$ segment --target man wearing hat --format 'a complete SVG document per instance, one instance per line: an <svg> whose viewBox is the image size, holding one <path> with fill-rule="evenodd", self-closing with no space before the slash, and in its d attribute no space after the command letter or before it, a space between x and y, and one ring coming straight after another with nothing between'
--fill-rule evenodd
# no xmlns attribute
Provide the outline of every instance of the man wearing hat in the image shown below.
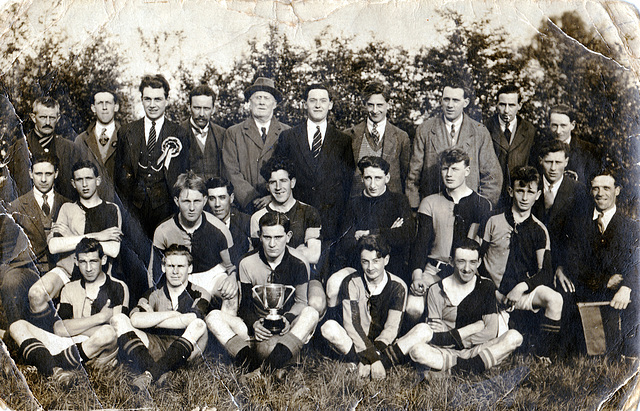
<svg viewBox="0 0 640 411"><path fill-rule="evenodd" d="M282 100L282 94L276 89L274 81L268 78L258 77L252 85L244 91L245 98L249 103L250 117L226 130L223 148L223 160L226 175L235 188L235 197L242 209L251 213L267 205L271 198L266 186L266 182L260 174L261 166L272 157L274 147L278 140L280 133L290 127L273 118L273 112L278 103Z"/></svg>

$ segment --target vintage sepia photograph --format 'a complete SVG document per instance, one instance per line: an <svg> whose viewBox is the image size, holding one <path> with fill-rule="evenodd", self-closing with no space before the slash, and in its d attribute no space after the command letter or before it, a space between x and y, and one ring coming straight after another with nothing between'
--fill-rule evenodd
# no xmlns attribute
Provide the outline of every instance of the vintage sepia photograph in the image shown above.
<svg viewBox="0 0 640 411"><path fill-rule="evenodd" d="M640 10L628 1L387 0L0 0L0 410L507 410L637 410L640 406L640 343L638 336L640 301Z"/></svg>

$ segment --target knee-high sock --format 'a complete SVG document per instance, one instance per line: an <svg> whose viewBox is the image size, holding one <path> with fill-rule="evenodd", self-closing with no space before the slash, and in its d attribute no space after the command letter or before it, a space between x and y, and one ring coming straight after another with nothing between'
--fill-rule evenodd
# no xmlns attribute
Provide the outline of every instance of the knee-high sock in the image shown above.
<svg viewBox="0 0 640 411"><path fill-rule="evenodd" d="M81 344L77 344L69 347L53 357L54 358L55 366L65 369L77 368L81 367L82 362L85 362L89 360L82 348Z"/></svg>
<svg viewBox="0 0 640 411"><path fill-rule="evenodd" d="M147 370L153 373L158 367L156 363L151 356L147 348L133 330L122 335L118 339L118 344L120 348L126 355L132 367L138 372L143 372Z"/></svg>
<svg viewBox="0 0 640 411"><path fill-rule="evenodd" d="M540 322L540 333L541 339L539 342L537 349L537 354L542 356L549 357L551 353L557 353L560 336L561 320L552 320L546 317Z"/></svg>
<svg viewBox="0 0 640 411"><path fill-rule="evenodd" d="M283 366L296 354L301 350L303 343L296 336L289 332L283 336L283 338L276 345L273 350L265 360L265 364L272 369L275 369Z"/></svg>
<svg viewBox="0 0 640 411"><path fill-rule="evenodd" d="M163 356L158 361L158 367L154 370L150 370L155 380L158 378L164 373L168 371L172 371L186 364L186 363L194 348L193 344L183 337L180 337L172 343L167 349Z"/></svg>
<svg viewBox="0 0 640 411"><path fill-rule="evenodd" d="M52 375L55 364L53 357L47 348L38 340L33 338L29 338L20 345L19 351L27 364L36 366L39 372L47 376Z"/></svg>
<svg viewBox="0 0 640 411"><path fill-rule="evenodd" d="M246 367L252 370L259 366L259 360L255 355L248 342L238 335L234 335L231 339L229 339L225 345L225 347L229 354L234 358L237 365Z"/></svg>
<svg viewBox="0 0 640 411"><path fill-rule="evenodd" d="M483 372L487 368L480 354L476 356L469 359L464 359L458 358L456 365L452 367L452 371L464 372L479 373Z"/></svg>
<svg viewBox="0 0 640 411"><path fill-rule="evenodd" d="M32 311L30 322L34 325L41 329L51 331L53 325L56 321L56 311L52 301L49 301L46 308L42 311L36 313Z"/></svg>
<svg viewBox="0 0 640 411"><path fill-rule="evenodd" d="M397 343L396 343L387 347L381 354L381 360L385 368L389 368L393 365L399 365L404 363L408 361L408 356L402 352Z"/></svg>

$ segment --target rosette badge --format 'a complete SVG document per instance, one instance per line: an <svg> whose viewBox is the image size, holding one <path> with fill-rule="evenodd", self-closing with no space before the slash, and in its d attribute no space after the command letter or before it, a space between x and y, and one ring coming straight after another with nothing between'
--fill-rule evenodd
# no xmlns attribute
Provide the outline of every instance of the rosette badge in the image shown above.
<svg viewBox="0 0 640 411"><path fill-rule="evenodd" d="M173 136L168 136L162 143L162 153L158 160L157 165L163 165L167 169L169 168L171 160L179 155L182 150L182 143L178 138Z"/></svg>

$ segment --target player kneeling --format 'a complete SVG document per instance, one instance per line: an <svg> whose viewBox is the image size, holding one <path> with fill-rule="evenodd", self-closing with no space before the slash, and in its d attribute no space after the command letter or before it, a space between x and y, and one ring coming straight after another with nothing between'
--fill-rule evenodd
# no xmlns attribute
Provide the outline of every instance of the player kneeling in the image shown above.
<svg viewBox="0 0 640 411"><path fill-rule="evenodd" d="M417 325L395 343L384 351L383 356L394 365L405 362L409 357L415 362L439 371L450 370L479 373L500 363L522 343L522 337L516 330L501 330L493 281L478 276L478 268L481 262L478 242L466 238L456 246L451 261L453 273L438 273L442 280L435 283L427 290L427 321Z"/></svg>
<svg viewBox="0 0 640 411"><path fill-rule="evenodd" d="M360 256L361 269L348 268L338 271L338 276L347 272L338 292L338 299L342 304L341 313L337 313L339 322L332 319L325 322L321 328L322 334L336 350L345 356L346 362L359 363L358 370L360 377L385 378L386 374L385 367L392 365L383 354L387 348L397 337L405 308L407 292L406 284L398 277L387 272L385 268L390 260L390 248L379 235L369 235L359 238L357 249Z"/></svg>
<svg viewBox="0 0 640 411"><path fill-rule="evenodd" d="M316 327L319 315L316 310L308 306L307 293L309 278L309 266L304 257L297 251L287 246L292 234L288 217L283 213L268 212L259 219L259 231L260 247L242 259L239 265L239 277L241 284L241 299L238 316L217 310L211 311L206 320L210 331L235 359L237 363L243 365L250 370L257 368L263 361L267 368L276 369L287 365L291 359L299 353L303 345L309 341ZM276 298L287 289L293 288L294 297L285 302L286 298ZM270 312L277 309L277 314Z"/></svg>
<svg viewBox="0 0 640 411"><path fill-rule="evenodd" d="M166 284L159 288L150 288L131 311L130 318L125 315L115 316L112 322L118 336L118 344L134 370L140 373L133 381L133 385L142 390L146 389L153 380L160 385L166 383L170 372L184 365L203 351L207 343L207 329L203 318L209 311L210 296L208 292L187 280L193 269L192 257L187 247L182 245L171 245L164 252L162 270L166 278Z"/></svg>

